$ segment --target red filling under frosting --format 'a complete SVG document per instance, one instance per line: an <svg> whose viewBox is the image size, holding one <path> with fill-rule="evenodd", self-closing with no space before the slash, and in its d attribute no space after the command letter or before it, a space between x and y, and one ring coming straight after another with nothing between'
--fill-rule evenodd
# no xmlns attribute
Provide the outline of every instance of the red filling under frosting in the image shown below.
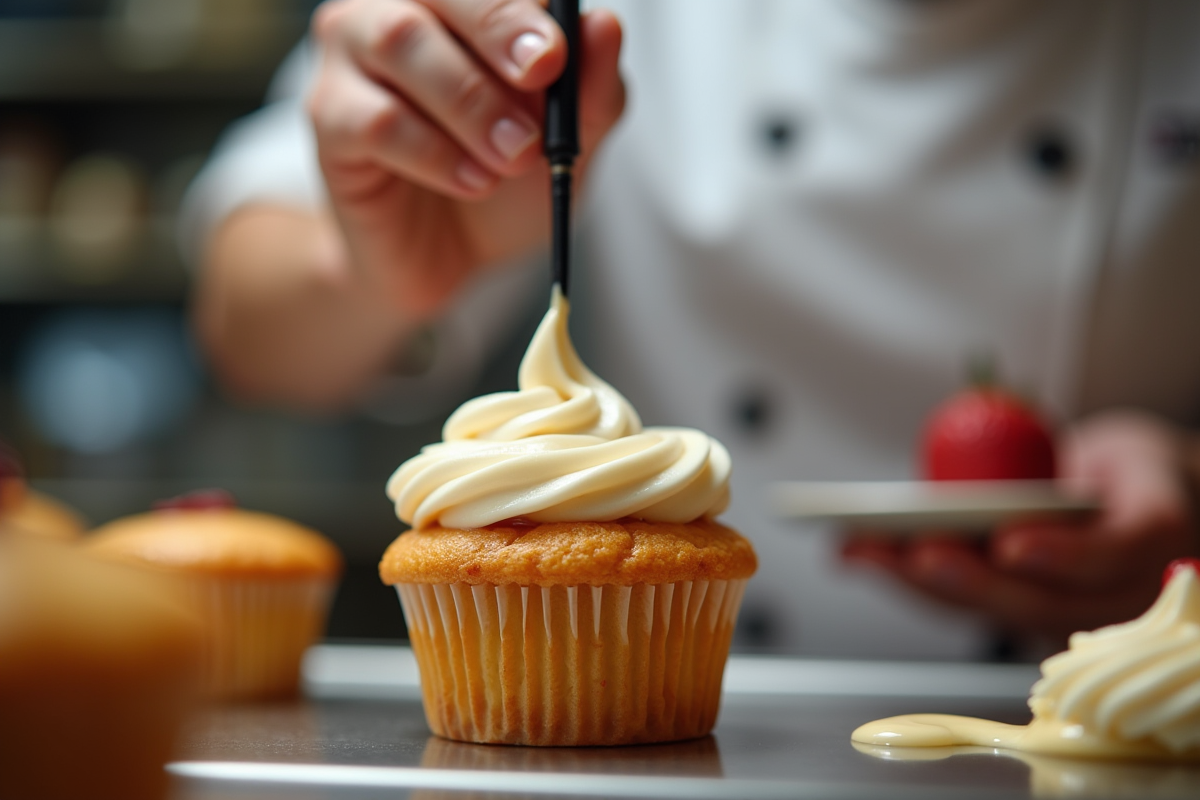
<svg viewBox="0 0 1200 800"><path fill-rule="evenodd" d="M1186 557L1173 560L1167 566L1164 571L1163 578L1163 587L1179 572L1186 569L1192 569L1200 578L1200 558L1190 557Z"/></svg>
<svg viewBox="0 0 1200 800"><path fill-rule="evenodd" d="M214 510L230 509L238 507L236 501L231 492L218 488L210 488L188 492L168 499L155 502L153 508L157 511L171 511Z"/></svg>

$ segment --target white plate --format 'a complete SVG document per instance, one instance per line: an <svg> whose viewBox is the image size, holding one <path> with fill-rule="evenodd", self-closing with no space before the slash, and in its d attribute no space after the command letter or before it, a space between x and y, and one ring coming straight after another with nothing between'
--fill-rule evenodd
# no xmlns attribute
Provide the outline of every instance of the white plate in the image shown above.
<svg viewBox="0 0 1200 800"><path fill-rule="evenodd" d="M782 518L836 521L844 527L883 531L911 532L928 531L977 533L1019 520L1086 516L1100 509L1095 499L1066 494L1052 481L1004 482L915 482L777 482L770 487L770 502L776 514Z"/></svg>

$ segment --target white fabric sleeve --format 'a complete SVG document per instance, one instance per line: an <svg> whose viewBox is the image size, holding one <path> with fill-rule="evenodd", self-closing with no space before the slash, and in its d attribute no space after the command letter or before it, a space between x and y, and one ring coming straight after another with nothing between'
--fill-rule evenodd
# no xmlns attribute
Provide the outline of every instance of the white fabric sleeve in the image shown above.
<svg viewBox="0 0 1200 800"><path fill-rule="evenodd" d="M286 58L269 87L265 107L237 121L221 136L207 162L191 185L181 206L178 226L179 240L185 262L193 266L199 263L206 243L222 221L239 208L253 203L269 203L316 210L325 202L326 194L317 158L315 141L305 108L305 99L318 64L319 54L306 38Z"/></svg>

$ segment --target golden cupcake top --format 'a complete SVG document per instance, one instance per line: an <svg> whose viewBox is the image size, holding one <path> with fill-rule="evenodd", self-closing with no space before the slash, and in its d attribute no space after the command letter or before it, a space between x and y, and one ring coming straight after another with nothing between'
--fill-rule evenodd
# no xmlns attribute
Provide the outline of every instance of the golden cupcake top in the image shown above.
<svg viewBox="0 0 1200 800"><path fill-rule="evenodd" d="M21 462L15 451L0 442L0 534L29 534L63 540L76 540L85 532L87 525L81 516L73 509L54 498L30 488L27 484Z"/></svg>
<svg viewBox="0 0 1200 800"><path fill-rule="evenodd" d="M481 528L517 518L534 522L607 521L629 518L658 522L680 523L718 515L727 505L731 457L721 444L701 431L687 428L643 426L635 410L622 395L586 368L574 349L567 330L568 304L556 286L551 305L531 342L518 372L519 391L496 393L468 401L447 419L442 442L430 445L398 468L386 486L400 519L416 528Z"/></svg>
<svg viewBox="0 0 1200 800"><path fill-rule="evenodd" d="M342 557L331 541L314 530L279 516L231 507L228 501L190 501L186 495L183 500L149 512L119 519L97 528L84 544L93 554L127 562L219 576L269 578L291 578L338 575L342 567Z"/></svg>
<svg viewBox="0 0 1200 800"><path fill-rule="evenodd" d="M655 523L630 519L618 521L546 523L534 526L496 525L474 531L435 527L405 532L386 550L379 568L384 583L565 585L658 584L687 580L729 580L749 577L757 567L755 553L747 540L729 528L705 518L691 523Z"/></svg>
<svg viewBox="0 0 1200 800"><path fill-rule="evenodd" d="M50 496L25 487L11 504L4 505L0 511L0 528L15 534L30 534L68 541L79 539L88 528L82 517L72 508Z"/></svg>

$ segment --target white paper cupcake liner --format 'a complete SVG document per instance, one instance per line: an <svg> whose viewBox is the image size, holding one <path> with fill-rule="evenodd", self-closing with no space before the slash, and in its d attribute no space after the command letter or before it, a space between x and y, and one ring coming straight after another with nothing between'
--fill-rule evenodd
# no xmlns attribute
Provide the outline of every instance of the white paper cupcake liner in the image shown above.
<svg viewBox="0 0 1200 800"><path fill-rule="evenodd" d="M397 584L420 672L426 715L435 734L466 741L548 745L594 745L677 740L705 735L715 723L725 662L746 580L677 582L672 584L538 587L454 584Z"/></svg>
<svg viewBox="0 0 1200 800"><path fill-rule="evenodd" d="M246 699L288 695L298 691L301 660L306 649L322 635L334 587L328 579L256 580L197 577L190 581L189 592L191 601L208 628L204 658L204 672L207 695L221 699Z"/></svg>

